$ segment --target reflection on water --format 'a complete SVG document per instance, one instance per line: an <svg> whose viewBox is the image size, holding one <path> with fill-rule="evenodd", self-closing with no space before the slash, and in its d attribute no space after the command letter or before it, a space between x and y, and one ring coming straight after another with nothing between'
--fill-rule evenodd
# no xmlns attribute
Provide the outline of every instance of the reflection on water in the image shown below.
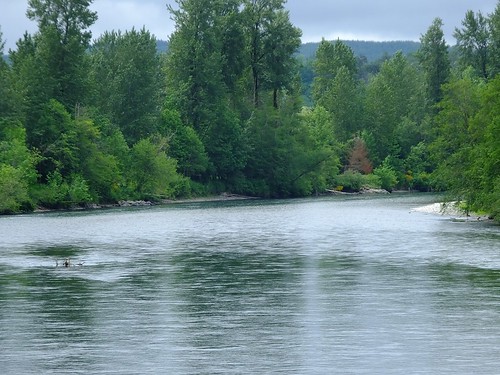
<svg viewBox="0 0 500 375"><path fill-rule="evenodd" d="M500 366L498 351L500 340L500 280L499 227L485 223L459 223L443 218L409 211L436 198L424 195L349 199L331 198L290 201L200 203L147 209L35 215L0 218L0 366L2 374L79 373L153 374L158 373L189 374L259 373L310 374L436 373L445 374L494 374ZM83 266L56 267L66 256Z"/></svg>

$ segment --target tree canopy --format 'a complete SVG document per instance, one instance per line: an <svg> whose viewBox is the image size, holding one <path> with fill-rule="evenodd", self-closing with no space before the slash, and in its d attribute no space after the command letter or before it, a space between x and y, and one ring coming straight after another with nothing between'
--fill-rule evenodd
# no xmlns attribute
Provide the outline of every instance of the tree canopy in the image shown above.
<svg viewBox="0 0 500 375"><path fill-rule="evenodd" d="M301 31L291 23L285 0L179 0L167 9L176 26L165 51L158 51L158 40L147 30L107 31L92 41L90 27L98 20L89 0L29 0L26 15L38 25L36 33L21 36L8 61L0 60L0 213L28 212L38 206L60 208L116 202L125 199L158 200L226 192L264 197L296 197L335 191L356 191L366 186L388 189L444 190L476 210L483 210L500 219L499 141L500 1L492 15L469 11L455 30L456 44L451 52L444 39L442 20L436 17L411 53L396 52L374 61L355 55L348 42L321 40L311 59L299 57ZM0 28L0 53L4 46Z"/></svg>

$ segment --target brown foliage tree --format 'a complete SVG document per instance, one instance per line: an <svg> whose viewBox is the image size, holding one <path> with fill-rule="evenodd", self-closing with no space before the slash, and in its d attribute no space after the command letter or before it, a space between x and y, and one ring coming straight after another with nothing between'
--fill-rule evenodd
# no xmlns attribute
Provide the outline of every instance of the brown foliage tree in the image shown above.
<svg viewBox="0 0 500 375"><path fill-rule="evenodd" d="M364 174L369 174L373 171L373 167L371 162L368 157L368 150L366 144L362 138L356 137L353 141L353 145L348 161L348 165L347 169L357 171Z"/></svg>

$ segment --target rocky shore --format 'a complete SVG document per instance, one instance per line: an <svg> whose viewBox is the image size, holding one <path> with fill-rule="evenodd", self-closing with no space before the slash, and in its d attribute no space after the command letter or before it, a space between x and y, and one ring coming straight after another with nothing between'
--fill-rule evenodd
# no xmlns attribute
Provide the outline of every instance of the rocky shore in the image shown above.
<svg viewBox="0 0 500 375"><path fill-rule="evenodd" d="M113 204L105 204L91 203L84 206L76 206L65 209L54 209L43 207L39 207L34 210L34 212L39 213L57 211L68 211L91 210L119 208L136 207L147 207L161 205L165 205L181 203L200 202L210 202L236 200L244 200L257 199L259 198L227 193L223 193L219 195L181 199L163 199L158 201L140 200L121 200Z"/></svg>

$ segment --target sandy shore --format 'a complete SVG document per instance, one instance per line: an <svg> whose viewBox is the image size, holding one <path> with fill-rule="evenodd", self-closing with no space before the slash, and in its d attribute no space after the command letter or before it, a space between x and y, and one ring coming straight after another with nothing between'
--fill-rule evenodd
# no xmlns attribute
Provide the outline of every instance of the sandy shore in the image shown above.
<svg viewBox="0 0 500 375"><path fill-rule="evenodd" d="M481 216L471 212L467 213L458 206L460 205L456 202L448 202L446 203L436 203L423 206L415 208L410 211L414 212L418 212L439 215L446 216L459 219L476 220L488 220L488 216Z"/></svg>

